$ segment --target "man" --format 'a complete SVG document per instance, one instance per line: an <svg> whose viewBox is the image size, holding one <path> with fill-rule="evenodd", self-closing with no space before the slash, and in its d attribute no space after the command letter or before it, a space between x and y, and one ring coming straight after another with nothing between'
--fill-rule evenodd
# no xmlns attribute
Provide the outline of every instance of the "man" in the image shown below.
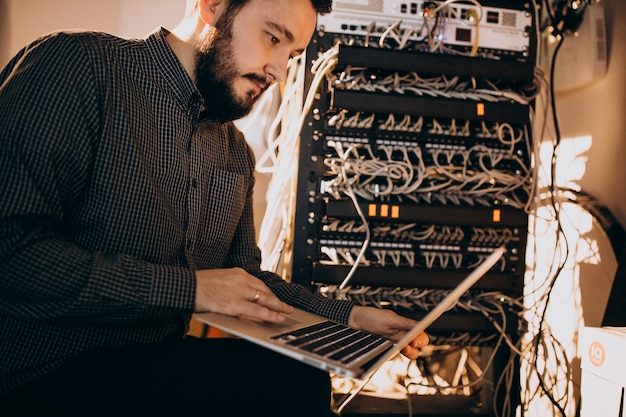
<svg viewBox="0 0 626 417"><path fill-rule="evenodd" d="M161 28L144 40L128 40L101 33L56 33L36 41L17 54L0 75L0 415L118 416L125 415L224 415L321 416L329 413L329 375L236 339L197 339L184 337L191 313L211 311L232 315L247 315L270 322L282 322L294 305L396 340L415 323L392 312L327 299L260 269L260 254L255 242L251 200L254 170L252 153L232 121L248 113L259 96L272 84L284 80L288 59L303 52L313 33L317 13L330 11L329 0L190 0L184 20L172 33ZM422 334L403 353L413 359L428 339Z"/></svg>

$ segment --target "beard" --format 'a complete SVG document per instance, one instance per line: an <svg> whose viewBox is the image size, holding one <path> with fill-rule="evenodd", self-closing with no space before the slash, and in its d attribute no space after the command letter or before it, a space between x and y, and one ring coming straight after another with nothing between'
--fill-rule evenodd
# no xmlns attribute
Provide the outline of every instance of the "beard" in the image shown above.
<svg viewBox="0 0 626 417"><path fill-rule="evenodd" d="M195 73L197 87L204 100L205 106L200 116L202 120L213 120L222 123L235 120L246 116L252 109L254 105L262 94L270 85L264 76L252 73L242 75L234 62L232 40L232 24L236 11L226 12L212 29L212 35L204 39L198 49ZM258 94L252 89L242 97L237 95L234 89L234 82L241 77L251 79L263 87Z"/></svg>

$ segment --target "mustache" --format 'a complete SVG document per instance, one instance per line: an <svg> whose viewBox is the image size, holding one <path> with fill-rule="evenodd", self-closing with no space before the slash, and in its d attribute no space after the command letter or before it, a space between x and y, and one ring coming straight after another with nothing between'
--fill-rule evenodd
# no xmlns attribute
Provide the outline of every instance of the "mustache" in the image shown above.
<svg viewBox="0 0 626 417"><path fill-rule="evenodd" d="M250 79L258 84L262 87L262 90L266 90L270 85L270 83L267 79L267 77L263 76L254 73L250 73L243 76L249 79Z"/></svg>

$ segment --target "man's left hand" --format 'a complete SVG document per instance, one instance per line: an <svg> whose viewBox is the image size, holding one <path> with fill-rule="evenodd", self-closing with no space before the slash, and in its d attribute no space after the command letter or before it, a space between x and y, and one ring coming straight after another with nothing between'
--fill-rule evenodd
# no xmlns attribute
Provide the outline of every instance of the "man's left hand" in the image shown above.
<svg viewBox="0 0 626 417"><path fill-rule="evenodd" d="M381 335L395 341L400 340L409 330L415 326L417 322L415 320L401 316L390 310L374 308L375 307L354 306L349 317L348 324L352 327L372 333ZM421 333L407 346L400 352L409 359L416 359L419 355L419 348L428 345L429 339L426 333Z"/></svg>

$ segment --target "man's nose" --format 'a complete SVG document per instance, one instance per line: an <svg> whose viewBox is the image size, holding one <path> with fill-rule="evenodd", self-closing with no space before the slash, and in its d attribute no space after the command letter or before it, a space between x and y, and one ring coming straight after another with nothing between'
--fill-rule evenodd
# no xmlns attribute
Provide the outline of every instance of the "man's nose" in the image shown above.
<svg viewBox="0 0 626 417"><path fill-rule="evenodd" d="M266 67L266 74L269 82L276 83L283 82L286 78L287 69L289 60L289 55L284 56L277 54Z"/></svg>

